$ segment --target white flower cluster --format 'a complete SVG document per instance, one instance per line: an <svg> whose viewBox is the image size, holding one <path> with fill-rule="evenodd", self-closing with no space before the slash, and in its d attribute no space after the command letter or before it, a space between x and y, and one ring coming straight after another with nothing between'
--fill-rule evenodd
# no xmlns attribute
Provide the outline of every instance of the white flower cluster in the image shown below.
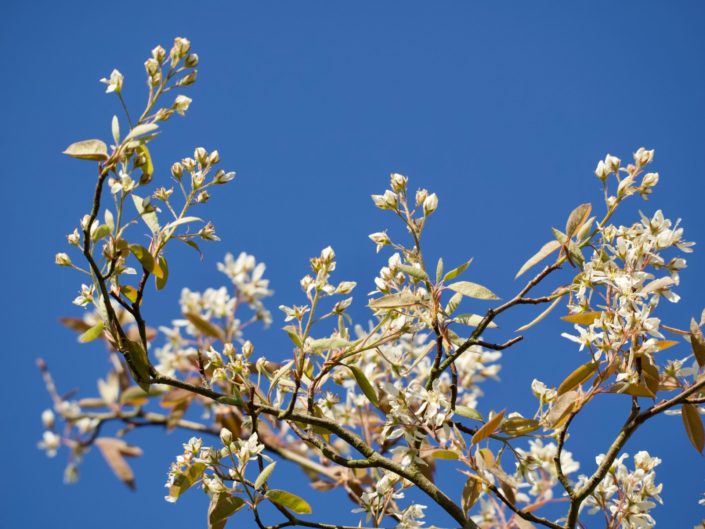
<svg viewBox="0 0 705 529"><path fill-rule="evenodd" d="M529 494L543 500L551 500L553 496L553 488L559 482L554 459L558 451L557 445L553 442L545 444L539 439L529 440L529 450L527 451L517 448L516 453L518 457L517 467L515 478L521 483L520 487L529 487ZM571 452L565 450L561 452L560 462L563 473L567 475L577 471L581 465L572 458ZM518 499L529 502L528 496L517 495Z"/></svg>
<svg viewBox="0 0 705 529"><path fill-rule="evenodd" d="M629 454L623 453L613 463L604 479L600 482L591 496L587 498L584 504L589 510L590 515L602 510L610 519L609 526L614 527L619 526L625 529L649 529L657 524L649 512L656 506L656 502L662 503L660 496L663 484L656 484L654 468L662 462L659 458L650 456L647 451L639 451L633 458L635 468L631 472L624 463ZM588 478L580 475L577 487L584 486ZM598 465L602 462L604 455L600 455L595 459Z"/></svg>

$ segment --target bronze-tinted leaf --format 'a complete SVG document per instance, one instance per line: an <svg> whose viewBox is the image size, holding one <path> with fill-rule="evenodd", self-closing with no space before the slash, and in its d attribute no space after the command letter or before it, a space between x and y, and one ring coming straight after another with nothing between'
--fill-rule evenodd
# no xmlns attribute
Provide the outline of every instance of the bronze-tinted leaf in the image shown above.
<svg viewBox="0 0 705 529"><path fill-rule="evenodd" d="M698 452L702 453L705 446L705 432L701 418L696 405L690 404L684 404L682 407L682 417L685 429L689 439Z"/></svg>
<svg viewBox="0 0 705 529"><path fill-rule="evenodd" d="M572 314L561 317L561 319L567 322L582 325L589 325L593 323L600 318L603 313L601 312L582 312L580 313Z"/></svg>
<svg viewBox="0 0 705 529"><path fill-rule="evenodd" d="M572 411L576 402L578 395L578 391L569 391L557 397L545 419L545 424L547 427L555 429L559 427Z"/></svg>
<svg viewBox="0 0 705 529"><path fill-rule="evenodd" d="M596 370L599 364L596 362L591 361L578 367L561 383L557 390L557 394L561 395L581 384L592 376Z"/></svg>
<svg viewBox="0 0 705 529"><path fill-rule="evenodd" d="M586 203L578 206L572 211L567 220L565 229L567 238L571 238L578 230L587 219L589 217L592 207L590 203Z"/></svg>
<svg viewBox="0 0 705 529"><path fill-rule="evenodd" d="M501 423L505 413L504 410L496 414L483 425L483 426L478 429L472 437L471 442L472 444L476 444L489 437L498 429Z"/></svg>
<svg viewBox="0 0 705 529"><path fill-rule="evenodd" d="M705 366L705 338L696 320L692 318L690 328L690 336L693 353L698 364L701 367Z"/></svg>
<svg viewBox="0 0 705 529"><path fill-rule="evenodd" d="M208 529L224 529L228 519L245 505L245 501L241 498L237 496L232 496L226 492L221 493L217 493L212 496L208 511Z"/></svg>
<svg viewBox="0 0 705 529"><path fill-rule="evenodd" d="M134 475L131 468L124 457L135 457L139 456L143 453L139 447L131 446L121 439L111 438L97 438L95 444L99 449L105 460L117 478L126 484L131 489L135 489Z"/></svg>
<svg viewBox="0 0 705 529"><path fill-rule="evenodd" d="M464 486L462 493L461 506L465 515L471 509L479 498L483 484L480 477L470 476Z"/></svg>

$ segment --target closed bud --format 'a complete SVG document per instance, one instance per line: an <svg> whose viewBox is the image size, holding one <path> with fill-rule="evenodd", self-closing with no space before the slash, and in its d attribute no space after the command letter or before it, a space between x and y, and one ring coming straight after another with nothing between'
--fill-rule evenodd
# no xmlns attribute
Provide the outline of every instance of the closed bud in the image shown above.
<svg viewBox="0 0 705 529"><path fill-rule="evenodd" d="M186 96L182 95L178 95L175 100L171 108L176 111L179 115L184 116L190 105L192 101L192 99Z"/></svg>
<svg viewBox="0 0 705 529"><path fill-rule="evenodd" d="M220 432L220 439L224 446L229 447L233 440L233 436L232 432L228 429L226 428L222 428Z"/></svg>
<svg viewBox="0 0 705 529"><path fill-rule="evenodd" d="M594 173L604 184L609 174L609 170L603 160L599 161Z"/></svg>
<svg viewBox="0 0 705 529"><path fill-rule="evenodd" d="M202 165L203 166L207 165L208 159L208 154L206 150L202 147L197 147L194 152L194 157L198 163Z"/></svg>
<svg viewBox="0 0 705 529"><path fill-rule="evenodd" d="M657 173L648 173L644 175L642 182L642 187L650 188L658 184L659 178L659 174Z"/></svg>
<svg viewBox="0 0 705 529"><path fill-rule="evenodd" d="M322 250L321 255L320 257L322 262L327 263L334 261L335 257L335 253L332 247L330 246L329 246Z"/></svg>
<svg viewBox="0 0 705 529"><path fill-rule="evenodd" d="M191 185L194 190L200 188L203 184L205 180L205 176L199 171L192 174L191 181Z"/></svg>
<svg viewBox="0 0 705 529"><path fill-rule="evenodd" d="M159 45L152 49L152 58L158 62L161 63L166 57L166 52L164 48L160 45Z"/></svg>
<svg viewBox="0 0 705 529"><path fill-rule="evenodd" d="M235 178L236 174L235 172L226 172L222 169L216 172L213 182L216 184L225 184L229 182Z"/></svg>
<svg viewBox="0 0 705 529"><path fill-rule="evenodd" d="M208 158L208 163L209 165L213 165L217 164L220 160L219 153L217 150L213 150L215 151L211 152Z"/></svg>
<svg viewBox="0 0 705 529"><path fill-rule="evenodd" d="M621 164L621 160L615 156L608 154L605 159L605 164L610 172L614 172L617 173Z"/></svg>
<svg viewBox="0 0 705 529"><path fill-rule="evenodd" d="M71 266L72 264L70 257L65 253L57 253L55 257L55 264L59 265L60 266Z"/></svg>
<svg viewBox="0 0 705 529"><path fill-rule="evenodd" d="M184 62L184 65L189 68L192 68L198 65L199 59L198 55L194 53L195 54L190 54L186 56L186 58Z"/></svg>
<svg viewBox="0 0 705 529"><path fill-rule="evenodd" d="M356 287L356 282L350 281L343 281L337 286L335 290L335 294L348 294Z"/></svg>
<svg viewBox="0 0 705 529"><path fill-rule="evenodd" d="M396 192L401 192L405 191L407 185L407 181L408 181L407 177L402 175L398 173L392 173L390 176L390 185L392 189Z"/></svg>
<svg viewBox="0 0 705 529"><path fill-rule="evenodd" d="M80 235L77 229L75 229L72 233L67 236L67 240L70 245L75 246L79 246L80 244Z"/></svg>
<svg viewBox="0 0 705 529"><path fill-rule="evenodd" d="M183 173L183 169L184 169L181 163L177 162L175 162L171 167L171 173L173 177L180 181L182 177Z"/></svg>
<svg viewBox="0 0 705 529"><path fill-rule="evenodd" d="M249 359L254 351L254 347L252 343L248 340L242 345L242 352L245 357Z"/></svg>
<svg viewBox="0 0 705 529"><path fill-rule="evenodd" d="M418 189L416 193L415 198L417 207L423 204L428 195L428 191L425 189Z"/></svg>
<svg viewBox="0 0 705 529"><path fill-rule="evenodd" d="M151 58L146 61L145 62L144 66L147 73L150 77L156 74L159 70L159 62L152 58Z"/></svg>
<svg viewBox="0 0 705 529"><path fill-rule="evenodd" d="M398 199L397 194L389 190L386 190L383 196L385 202L389 208L395 209L396 208L398 203Z"/></svg>
<svg viewBox="0 0 705 529"><path fill-rule="evenodd" d="M434 212L437 208L438 204L438 199L436 194L432 193L425 199L423 203L423 207L424 215L428 216Z"/></svg>
<svg viewBox="0 0 705 529"><path fill-rule="evenodd" d="M201 230L199 230L198 234L202 239L206 240L215 241L219 241L220 239L216 234L214 225L209 221Z"/></svg>
<svg viewBox="0 0 705 529"><path fill-rule="evenodd" d="M190 158L186 158L181 160L181 162L184 167L187 171L192 172L196 167L196 162L194 159Z"/></svg>
<svg viewBox="0 0 705 529"><path fill-rule="evenodd" d="M174 111L172 109L160 108L157 112L154 121L156 122L169 120L168 119L173 115Z"/></svg>
<svg viewBox="0 0 705 529"><path fill-rule="evenodd" d="M197 72L198 71L194 70L187 75L180 79L176 82L176 86L188 86L194 84L196 80L197 76Z"/></svg>
<svg viewBox="0 0 705 529"><path fill-rule="evenodd" d="M190 49L190 40L180 37L174 39L174 44L170 51L171 64L174 66L181 59L187 55Z"/></svg>
<svg viewBox="0 0 705 529"><path fill-rule="evenodd" d="M209 200L210 196L209 193L205 190L203 190L197 195L196 199L196 203L203 204L201 203L205 203Z"/></svg>
<svg viewBox="0 0 705 529"><path fill-rule="evenodd" d="M47 409L42 412L41 419L45 429L49 430L53 430L55 423L55 417L53 411L49 409Z"/></svg>
<svg viewBox="0 0 705 529"><path fill-rule="evenodd" d="M638 166L642 167L648 164L653 160L654 154L654 150L647 150L641 146L634 155L634 161Z"/></svg>

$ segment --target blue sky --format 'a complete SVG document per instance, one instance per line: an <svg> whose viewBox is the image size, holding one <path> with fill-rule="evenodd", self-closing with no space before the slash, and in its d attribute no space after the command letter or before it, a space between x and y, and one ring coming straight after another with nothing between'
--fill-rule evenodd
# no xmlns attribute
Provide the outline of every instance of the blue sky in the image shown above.
<svg viewBox="0 0 705 529"><path fill-rule="evenodd" d="M330 243L338 254L338 277L359 282L356 317L367 319L362 298L387 255L376 255L367 234L389 226L391 219L373 208L368 195L384 191L391 171L407 174L413 187L426 187L438 193L441 206L429 225L426 252L453 265L474 256L471 279L486 284L504 298L514 292L513 274L580 202L602 200L593 168L608 151L626 160L639 145L654 149L661 182L651 200L626 209L620 221L632 222L637 208L682 218L688 240L699 242L679 289L684 301L662 313L680 328L705 307L703 195L705 191L705 5L700 2L280 2L5 2L0 7L3 120L0 142L5 161L4 254L2 261L4 383L0 386L4 483L0 527L59 527L198 527L205 522L206 501L197 491L175 506L162 501L165 473L186 434L138 433L146 453L135 466L139 491L133 495L114 479L96 453L89 454L78 485L62 485L63 458L48 460L35 447L42 430L38 414L50 404L34 364L36 357L46 358L61 388L95 392L95 378L107 368L100 346L81 346L57 321L58 316L79 314L71 303L80 282L77 275L53 265L54 253L65 250L65 239L87 207L93 176L86 166L59 154L71 141L109 135L110 117L120 109L97 81L117 67L125 74L128 103L140 104L144 95L142 63L155 43L168 46L174 36L187 36L202 59L187 120L172 120L152 152L162 176L171 162L189 154L196 145L219 149L224 166L238 171L238 179L214 197L209 209L223 242L209 246L202 262L192 253L174 254L169 287L148 306L150 323L163 324L178 316L177 298L181 287L201 288L223 284L214 267L226 251L252 253L265 262L276 295L269 307L302 302L297 280L307 272L308 259ZM697 501L705 490L705 465L686 440L678 417L661 419L643 429L626 448L632 454L643 447L665 460L657 476L665 483L664 505L654 511L660 527L690 527L705 516ZM503 358L502 382L485 386L496 409L530 398L528 385L538 369L546 382L558 383L578 363L576 349L559 336L567 326L557 322L543 324ZM603 449L627 407L623 400L606 398L578 427L570 448L589 470L594 455ZM339 496L320 496L303 489L325 521L349 509ZM274 331L258 337L258 351L276 356L288 339ZM509 331L532 317L529 309L508 317L502 327Z"/></svg>

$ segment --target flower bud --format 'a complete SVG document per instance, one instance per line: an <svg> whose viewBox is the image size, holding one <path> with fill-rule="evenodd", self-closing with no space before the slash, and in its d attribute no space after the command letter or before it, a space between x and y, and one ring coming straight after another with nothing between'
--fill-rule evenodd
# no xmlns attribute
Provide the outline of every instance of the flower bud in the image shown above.
<svg viewBox="0 0 705 529"><path fill-rule="evenodd" d="M386 190L383 196L385 202L388 207L394 209L397 207L398 203L398 199L397 195L393 192L389 190Z"/></svg>
<svg viewBox="0 0 705 529"><path fill-rule="evenodd" d="M190 54L186 56L184 63L184 65L188 68L192 68L198 65L199 59L198 55L194 53L195 54Z"/></svg>
<svg viewBox="0 0 705 529"><path fill-rule="evenodd" d="M654 150L647 150L641 146L634 155L634 159L635 163L639 166L644 166L648 164L653 160L654 154Z"/></svg>
<svg viewBox="0 0 705 529"><path fill-rule="evenodd" d="M219 152L217 150L213 150L210 154L208 158L208 164L210 165L214 165L220 162Z"/></svg>
<svg viewBox="0 0 705 529"><path fill-rule="evenodd" d="M182 177L184 167L179 162L175 162L171 167L171 173L173 177L180 181Z"/></svg>
<svg viewBox="0 0 705 529"><path fill-rule="evenodd" d="M369 237L377 246L375 251L379 252L382 247L386 245L391 244L391 240L385 232L375 232L377 233L370 234Z"/></svg>
<svg viewBox="0 0 705 529"><path fill-rule="evenodd" d="M392 189L396 192L402 192L406 189L408 178L398 173L392 173L390 176L390 185Z"/></svg>
<svg viewBox="0 0 705 529"><path fill-rule="evenodd" d="M146 60L144 64L147 74L151 77L155 75L159 70L159 62L152 58Z"/></svg>
<svg viewBox="0 0 705 529"><path fill-rule="evenodd" d="M198 162L200 164L203 166L207 165L208 159L208 154L206 150L202 147L197 147L194 152L194 157Z"/></svg>
<svg viewBox="0 0 705 529"><path fill-rule="evenodd" d="M174 39L174 44L170 51L171 65L174 66L181 59L187 55L190 49L190 40L180 37Z"/></svg>
<svg viewBox="0 0 705 529"><path fill-rule="evenodd" d="M322 250L321 255L321 259L324 263L328 263L332 262L335 258L335 253L332 247L330 246L329 246Z"/></svg>
<svg viewBox="0 0 705 529"><path fill-rule="evenodd" d="M226 428L222 428L220 432L220 439L224 446L228 446L232 443L233 439L233 435L231 431Z"/></svg>
<svg viewBox="0 0 705 529"><path fill-rule="evenodd" d="M642 182L642 187L651 187L656 186L659 180L659 174L657 173L648 173L644 175Z"/></svg>
<svg viewBox="0 0 705 529"><path fill-rule="evenodd" d="M205 203L209 200L210 196L208 192L204 190L197 195L196 199L196 203L200 204Z"/></svg>
<svg viewBox="0 0 705 529"><path fill-rule="evenodd" d="M214 225L209 221L204 227L199 230L198 234L203 240L219 241L220 239L216 234Z"/></svg>
<svg viewBox="0 0 705 529"><path fill-rule="evenodd" d="M437 209L438 203L438 199L436 194L432 192L423 202L423 207L424 215L427 216L433 213Z"/></svg>
<svg viewBox="0 0 705 529"><path fill-rule="evenodd" d="M160 45L159 45L154 48L153 48L151 53L153 58L160 63L166 58L166 52L164 48Z"/></svg>
<svg viewBox="0 0 705 529"><path fill-rule="evenodd" d="M183 159L182 159L181 163L187 171L192 172L196 167L196 162L194 159L190 158L185 158Z"/></svg>
<svg viewBox="0 0 705 529"><path fill-rule="evenodd" d="M41 419L45 429L49 430L53 430L55 422L55 417L53 411L50 409L45 409L41 415Z"/></svg>
<svg viewBox="0 0 705 529"><path fill-rule="evenodd" d="M416 206L420 206L424 202L428 195L428 191L425 189L418 189L416 193L415 198L416 202Z"/></svg>
<svg viewBox="0 0 705 529"><path fill-rule="evenodd" d="M242 345L242 352L245 357L249 359L252 354L254 351L254 347L252 343L248 340Z"/></svg>
<svg viewBox="0 0 705 529"><path fill-rule="evenodd" d="M343 281L337 286L335 290L335 294L339 294L343 295L348 294L355 288L357 282L349 281Z"/></svg>
<svg viewBox="0 0 705 529"><path fill-rule="evenodd" d="M216 174L213 180L214 184L225 184L229 182L235 178L236 174L235 172L226 172L221 169Z"/></svg>
<svg viewBox="0 0 705 529"><path fill-rule="evenodd" d="M603 160L599 161L594 173L604 184L609 174L609 170Z"/></svg>
<svg viewBox="0 0 705 529"><path fill-rule="evenodd" d="M184 116L190 105L192 101L192 99L186 96L182 95L178 95L175 100L172 106L173 110L175 110L179 115Z"/></svg>
<svg viewBox="0 0 705 529"><path fill-rule="evenodd" d="M605 164L610 172L614 172L617 173L621 164L621 160L615 156L608 153L605 159Z"/></svg>
<svg viewBox="0 0 705 529"><path fill-rule="evenodd" d="M194 84L196 80L197 76L197 72L198 71L194 70L187 75L180 79L176 82L176 86L188 86Z"/></svg>
<svg viewBox="0 0 705 529"><path fill-rule="evenodd" d="M75 246L79 246L80 244L80 235L77 229L74 229L74 230L71 234L67 235L67 240L70 245Z"/></svg>
<svg viewBox="0 0 705 529"><path fill-rule="evenodd" d="M205 180L205 176L199 171L192 174L191 183L191 185L194 190L200 188L203 184Z"/></svg>
<svg viewBox="0 0 705 529"><path fill-rule="evenodd" d="M65 253L57 253L55 257L55 264L59 265L60 266L71 266L72 264L70 257Z"/></svg>

